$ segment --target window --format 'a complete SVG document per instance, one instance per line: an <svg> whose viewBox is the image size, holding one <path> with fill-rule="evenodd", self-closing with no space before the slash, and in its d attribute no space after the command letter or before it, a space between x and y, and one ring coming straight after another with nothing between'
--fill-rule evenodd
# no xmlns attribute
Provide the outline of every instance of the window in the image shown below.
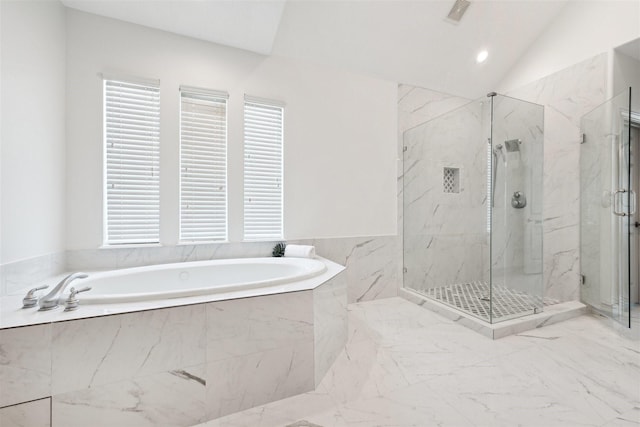
<svg viewBox="0 0 640 427"><path fill-rule="evenodd" d="M255 98L245 97L244 112L244 240L260 240L281 239L283 235L283 185L283 105L273 101L263 100Z"/></svg>
<svg viewBox="0 0 640 427"><path fill-rule="evenodd" d="M140 82L104 79L104 101L105 193L105 225L104 240L107 245L147 243L159 243L159 145L160 99L159 82Z"/></svg>
<svg viewBox="0 0 640 427"><path fill-rule="evenodd" d="M226 107L228 95L224 93L202 89L181 87L180 146L180 237L181 241L211 241L227 239L227 198L226 194L227 166L226 148L227 142L227 111Z"/></svg>

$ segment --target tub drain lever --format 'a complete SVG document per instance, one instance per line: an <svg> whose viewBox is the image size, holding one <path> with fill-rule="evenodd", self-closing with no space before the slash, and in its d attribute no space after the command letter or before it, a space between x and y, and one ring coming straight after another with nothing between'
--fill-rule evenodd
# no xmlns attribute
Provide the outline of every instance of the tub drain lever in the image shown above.
<svg viewBox="0 0 640 427"><path fill-rule="evenodd" d="M85 292L91 290L92 288L91 287L87 287L76 290L76 289L72 287L70 291L70 296L66 299L65 304L65 311L72 311L77 309L79 305L79 301L76 295L81 292Z"/></svg>

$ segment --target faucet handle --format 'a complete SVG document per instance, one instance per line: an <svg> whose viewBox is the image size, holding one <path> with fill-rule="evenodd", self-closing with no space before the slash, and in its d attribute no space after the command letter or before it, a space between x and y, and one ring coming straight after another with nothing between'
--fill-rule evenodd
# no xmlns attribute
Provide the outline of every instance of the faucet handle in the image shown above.
<svg viewBox="0 0 640 427"><path fill-rule="evenodd" d="M70 291L70 296L66 299L65 304L65 311L72 311L77 309L79 305L79 300L75 297L79 293L88 291L92 289L91 287L86 287L76 290L73 286Z"/></svg>
<svg viewBox="0 0 640 427"><path fill-rule="evenodd" d="M45 289L49 287L48 285L44 285L42 286L30 289L27 294L23 299L23 308L30 308L36 306L38 299L35 295L37 291Z"/></svg>

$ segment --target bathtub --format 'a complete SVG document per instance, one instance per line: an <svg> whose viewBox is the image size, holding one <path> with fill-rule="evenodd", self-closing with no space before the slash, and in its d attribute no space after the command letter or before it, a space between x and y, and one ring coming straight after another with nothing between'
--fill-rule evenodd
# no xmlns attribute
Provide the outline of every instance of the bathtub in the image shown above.
<svg viewBox="0 0 640 427"><path fill-rule="evenodd" d="M166 264L90 273L88 278L76 280L66 289L65 299L72 285L77 289L87 286L91 287L90 291L81 294L81 304L105 304L160 300L198 296L252 289L297 282L318 276L325 272L327 268L324 262L316 259L298 258L248 258L240 259L213 260Z"/></svg>
<svg viewBox="0 0 640 427"><path fill-rule="evenodd" d="M127 426L191 425L228 414L241 408L225 401L225 396L243 396L248 408L313 390L318 386L344 347L347 337L347 282L343 266L319 257L315 259L275 258L238 259L190 262L94 272L88 271L89 278L73 280L71 287L91 286L92 290L79 294L80 305L76 311L65 311L63 307L47 311L22 307L23 293L0 297L0 340L3 352L0 370L0 420L6 407L12 413L25 413L50 426L52 413L59 425ZM127 409L132 396L144 396L144 402L133 411ZM67 273L46 279L43 283L54 287ZM270 384L269 393L255 384Z"/></svg>

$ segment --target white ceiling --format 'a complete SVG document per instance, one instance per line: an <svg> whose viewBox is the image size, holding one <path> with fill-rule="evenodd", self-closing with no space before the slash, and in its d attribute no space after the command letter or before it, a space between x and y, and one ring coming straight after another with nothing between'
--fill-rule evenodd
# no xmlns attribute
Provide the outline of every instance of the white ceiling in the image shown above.
<svg viewBox="0 0 640 427"><path fill-rule="evenodd" d="M396 0L377 1L369 0L275 0L254 1L242 0L62 0L66 6L97 14L260 53L303 59L377 76L389 80L416 85L468 98L478 97L495 88L501 79L568 1L562 0L474 0L459 24L444 20L455 0L422 0L418 1ZM476 53L482 49L489 50L489 60L479 65L475 63Z"/></svg>
<svg viewBox="0 0 640 427"><path fill-rule="evenodd" d="M65 6L87 12L141 25L204 40L268 55L271 51L278 28L286 0L271 0L265 1L251 0L99 0L61 0Z"/></svg>

